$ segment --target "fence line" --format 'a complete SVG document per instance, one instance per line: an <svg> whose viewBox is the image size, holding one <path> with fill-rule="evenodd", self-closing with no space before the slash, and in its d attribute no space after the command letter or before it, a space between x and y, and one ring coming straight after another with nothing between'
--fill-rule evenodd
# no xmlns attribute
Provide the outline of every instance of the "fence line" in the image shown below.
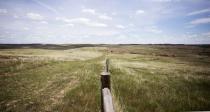
<svg viewBox="0 0 210 112"><path fill-rule="evenodd" d="M114 112L114 107L112 102L111 87L110 76L111 78L109 71L109 61L110 60L106 59L105 64L105 68L104 72L101 73L101 111L104 112Z"/></svg>

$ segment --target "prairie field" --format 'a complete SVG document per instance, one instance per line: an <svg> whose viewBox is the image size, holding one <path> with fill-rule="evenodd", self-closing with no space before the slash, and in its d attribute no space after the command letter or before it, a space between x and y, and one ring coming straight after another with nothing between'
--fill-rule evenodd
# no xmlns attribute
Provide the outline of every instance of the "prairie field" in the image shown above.
<svg viewBox="0 0 210 112"><path fill-rule="evenodd" d="M187 111L210 110L210 45L84 45L49 45L29 44L27 45L0 45L0 112L101 112L101 107L100 74L104 67L104 61L107 57L110 61L111 85L115 112L168 112Z"/></svg>

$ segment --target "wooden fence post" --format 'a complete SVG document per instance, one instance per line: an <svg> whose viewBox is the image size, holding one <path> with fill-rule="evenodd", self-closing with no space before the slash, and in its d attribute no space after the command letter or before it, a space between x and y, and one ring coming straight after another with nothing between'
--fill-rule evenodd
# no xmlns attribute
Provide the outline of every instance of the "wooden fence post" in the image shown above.
<svg viewBox="0 0 210 112"><path fill-rule="evenodd" d="M109 59L106 59L105 66L105 71L108 72L109 72Z"/></svg>
<svg viewBox="0 0 210 112"><path fill-rule="evenodd" d="M107 72L102 72L101 75L101 111L104 112L104 104L103 91L104 88L109 88L109 90L111 86L110 85L110 74Z"/></svg>
<svg viewBox="0 0 210 112"><path fill-rule="evenodd" d="M109 61L107 58L105 64L104 72L101 73L101 111L104 112L114 112L113 104L112 102L111 87L110 77L111 78L109 71Z"/></svg>
<svg viewBox="0 0 210 112"><path fill-rule="evenodd" d="M105 88L102 90L103 98L103 106L104 110L102 111L107 112L114 112L114 109L112 100L112 96L110 90L111 89Z"/></svg>
<svg viewBox="0 0 210 112"><path fill-rule="evenodd" d="M105 88L112 89L110 88L111 86L110 77L110 73L108 72L102 72L101 75L101 89Z"/></svg>

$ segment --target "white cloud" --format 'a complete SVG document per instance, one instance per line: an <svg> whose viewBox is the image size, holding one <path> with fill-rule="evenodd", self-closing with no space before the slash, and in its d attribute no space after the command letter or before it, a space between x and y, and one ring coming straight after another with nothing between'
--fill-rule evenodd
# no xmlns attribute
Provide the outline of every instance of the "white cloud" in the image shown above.
<svg viewBox="0 0 210 112"><path fill-rule="evenodd" d="M82 9L82 10L83 13L87 13L98 16L99 19L108 20L112 20L112 17L108 16L105 14L99 13L94 10L95 9Z"/></svg>
<svg viewBox="0 0 210 112"><path fill-rule="evenodd" d="M1 14L6 14L8 12L7 9L0 9L0 14L3 13Z"/></svg>
<svg viewBox="0 0 210 112"><path fill-rule="evenodd" d="M87 18L72 18L74 19L70 19L67 21L74 23L87 23L91 21Z"/></svg>
<svg viewBox="0 0 210 112"><path fill-rule="evenodd" d="M136 13L137 15L145 13L145 11L140 9L136 11Z"/></svg>
<svg viewBox="0 0 210 112"><path fill-rule="evenodd" d="M132 23L129 23L128 26L132 27L136 26Z"/></svg>
<svg viewBox="0 0 210 112"><path fill-rule="evenodd" d="M95 10L93 9L82 9L82 12L85 13L94 14L92 15L96 14Z"/></svg>
<svg viewBox="0 0 210 112"><path fill-rule="evenodd" d="M41 21L40 23L44 24L48 24L48 22L46 21Z"/></svg>
<svg viewBox="0 0 210 112"><path fill-rule="evenodd" d="M100 15L99 18L101 19L108 20L112 20L112 17L105 15Z"/></svg>
<svg viewBox="0 0 210 112"><path fill-rule="evenodd" d="M85 25L93 27L107 27L108 25L103 23L93 22L89 22L85 23Z"/></svg>
<svg viewBox="0 0 210 112"><path fill-rule="evenodd" d="M113 15L117 15L117 13L115 12L110 13Z"/></svg>
<svg viewBox="0 0 210 112"><path fill-rule="evenodd" d="M79 24L92 27L106 27L109 25L106 24L93 21L89 20L91 19L85 18L76 18L70 19L62 17L57 17L56 20L57 20L68 23L69 25L69 23L74 24Z"/></svg>
<svg viewBox="0 0 210 112"><path fill-rule="evenodd" d="M158 29L158 27L156 26L148 26L150 27L146 27L143 29L147 32L155 33L158 34L162 33L162 30Z"/></svg>
<svg viewBox="0 0 210 112"><path fill-rule="evenodd" d="M27 17L30 19L35 20L43 20L44 18L44 17L37 13L27 13Z"/></svg>
<svg viewBox="0 0 210 112"><path fill-rule="evenodd" d="M23 27L23 30L29 30L29 28L27 27Z"/></svg>
<svg viewBox="0 0 210 112"><path fill-rule="evenodd" d="M121 25L116 25L116 28L125 29L125 26Z"/></svg>
<svg viewBox="0 0 210 112"><path fill-rule="evenodd" d="M85 18L73 18L75 19L70 19L71 24L72 23L75 23L84 25L92 27L106 27L109 25L106 25L106 24L93 21L89 20L91 19Z"/></svg>
<svg viewBox="0 0 210 112"><path fill-rule="evenodd" d="M67 25L65 26L74 27L74 24L70 23L69 24L65 24Z"/></svg>
<svg viewBox="0 0 210 112"><path fill-rule="evenodd" d="M192 21L200 18L210 18L209 14L210 14L207 10L200 10L201 7L206 4L205 0L201 0L201 2L197 2L186 0L186 4L184 3L173 4L176 0L150 0L152 1L145 0L141 1L135 0L131 0L128 4L133 7L124 7L125 2L118 2L110 5L103 2L97 2L97 6L98 5L104 7L93 7L96 2L93 1L89 3L84 4L83 2L75 2L73 7L69 7L67 4L71 3L73 1L61 1L55 4L44 0L32 0L34 4L24 4L20 1L16 4L22 4L23 7L19 7L13 3L8 2L8 6L5 6L0 9L6 8L9 14L0 14L1 15L9 15L1 19L2 20L1 24L2 28L2 32L6 30L17 35L15 40L22 42L22 37L29 35L35 35L47 38L59 42L63 41L64 42L81 42L80 39L84 42L104 42L103 39L114 43L132 42L136 43L140 42L150 43L150 41L155 42L165 42L166 40L170 40L167 42L176 42L180 43L184 42L179 38L175 38L187 31L191 31L195 33L201 33L205 31L205 28L189 29L183 28L184 26L189 27L195 27L199 24L204 22L197 21ZM27 12L25 9L29 8L38 10L28 11L38 13L38 15L45 17L43 20L35 21L29 21L28 16L26 17ZM196 18L191 18L187 23L183 23L186 22L179 19L187 19L182 17L187 15L188 13L192 13L188 15L193 15L200 14L204 17ZM173 27L173 21L176 21L179 20L178 26L183 26L179 30L175 30L177 25ZM172 40L168 39L164 40L161 36L167 34L170 36L174 36ZM48 42L41 37L37 42ZM24 26L30 28L28 31L23 30ZM160 29L165 26L168 26L168 30ZM84 37L85 35L90 37L86 41ZM10 12L10 7L13 7L12 12ZM159 22L158 27L152 25L158 24ZM117 38L118 35L123 35L119 38ZM164 23L165 20L170 21ZM22 26L19 30L18 26ZM173 2L172 5L168 2ZM209 33L204 34L209 36ZM29 38L29 41L34 41ZM203 14L207 14L206 16L202 15ZM51 36L47 35L51 33ZM64 37L67 39L69 40L65 40ZM187 16L189 17L194 17L192 16Z"/></svg>
<svg viewBox="0 0 210 112"><path fill-rule="evenodd" d="M201 18L191 21L190 24L197 25L201 24L205 24L210 23L210 17L208 18Z"/></svg>
<svg viewBox="0 0 210 112"><path fill-rule="evenodd" d="M12 16L17 19L19 18L19 16L15 15Z"/></svg>
<svg viewBox="0 0 210 112"><path fill-rule="evenodd" d="M210 31L208 32L206 32L202 34L203 36L210 37Z"/></svg>
<svg viewBox="0 0 210 112"><path fill-rule="evenodd" d="M210 8L206 8L208 9L204 9L192 12L191 12L186 15L191 16L205 13L210 12Z"/></svg>
<svg viewBox="0 0 210 112"><path fill-rule="evenodd" d="M69 19L65 17L57 17L55 18L57 21L68 22L66 23L70 22L70 19Z"/></svg>

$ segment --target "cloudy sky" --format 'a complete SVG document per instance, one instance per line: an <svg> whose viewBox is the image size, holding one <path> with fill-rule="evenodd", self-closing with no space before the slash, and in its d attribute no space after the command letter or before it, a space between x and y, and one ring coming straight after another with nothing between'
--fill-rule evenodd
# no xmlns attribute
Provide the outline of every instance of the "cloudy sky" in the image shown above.
<svg viewBox="0 0 210 112"><path fill-rule="evenodd" d="M117 44L122 43L149 44L162 43L185 44L210 44L210 0L0 0L0 43L78 43L104 43Z"/></svg>

